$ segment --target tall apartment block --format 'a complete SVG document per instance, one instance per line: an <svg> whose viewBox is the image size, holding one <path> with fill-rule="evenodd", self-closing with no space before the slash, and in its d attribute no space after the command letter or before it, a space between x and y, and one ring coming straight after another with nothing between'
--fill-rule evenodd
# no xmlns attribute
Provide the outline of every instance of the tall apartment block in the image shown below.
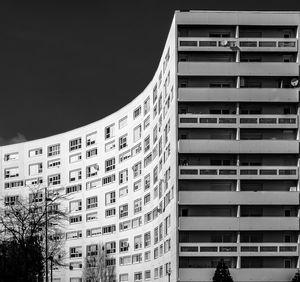
<svg viewBox="0 0 300 282"><path fill-rule="evenodd" d="M4 200L1 204L14 205L19 197L29 196L32 187L46 187L67 197L61 206L70 213L65 232L66 262L70 267L54 270L54 281L81 282L84 257L96 255L98 242L104 242L105 252L111 256L107 264L116 266L116 281L125 282L157 281L206 282L211 281L218 261L222 258L229 267L234 281L290 281L299 267L299 79L299 12L265 12L179 11L175 14L160 62L151 82L139 96L120 110L94 123L59 135L0 148L1 164L0 195Z"/></svg>

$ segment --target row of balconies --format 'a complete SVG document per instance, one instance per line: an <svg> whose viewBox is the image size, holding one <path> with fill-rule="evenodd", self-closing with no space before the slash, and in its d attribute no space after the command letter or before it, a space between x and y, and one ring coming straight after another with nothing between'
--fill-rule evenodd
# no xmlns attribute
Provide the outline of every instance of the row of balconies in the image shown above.
<svg viewBox="0 0 300 282"><path fill-rule="evenodd" d="M299 169L295 166L280 166L282 167L274 166L218 166L179 166L179 179L236 179L236 178L243 179L268 179L271 177L274 179L298 179L299 175Z"/></svg>
<svg viewBox="0 0 300 282"><path fill-rule="evenodd" d="M294 88L220 88L198 87L186 87L178 89L178 98L179 102L258 102L272 102L283 103L298 102L299 100L298 89Z"/></svg>
<svg viewBox="0 0 300 282"><path fill-rule="evenodd" d="M193 139L195 140L178 140L178 152L182 153L215 154L299 154L299 141L295 140L199 140Z"/></svg>
<svg viewBox="0 0 300 282"><path fill-rule="evenodd" d="M184 128L191 128L195 127L208 128L206 127L226 128L230 127L235 128L237 127L244 128L298 128L298 119L297 115L216 115L208 114L210 115L194 114L179 114L179 127Z"/></svg>
<svg viewBox="0 0 300 282"><path fill-rule="evenodd" d="M292 243L234 243L179 243L179 255L182 256L237 256L235 255L244 256L298 256L298 244Z"/></svg>
<svg viewBox="0 0 300 282"><path fill-rule="evenodd" d="M296 38L235 38L231 37L227 38L209 37L178 37L178 51L233 51L239 50L244 51L281 51L295 52L297 51L298 41Z"/></svg>
<svg viewBox="0 0 300 282"><path fill-rule="evenodd" d="M239 230L244 231L250 231L261 230L265 231L270 230L299 230L299 219L297 216L291 217L251 217L222 217L208 216L204 217L196 216L190 217L179 217L179 230L184 230L188 231L197 230L210 231L208 230L215 231L219 230L226 231L235 231Z"/></svg>
<svg viewBox="0 0 300 282"><path fill-rule="evenodd" d="M184 205L298 205L299 203L297 187L292 187L295 188L291 191L279 191L281 192L273 191L209 191L179 191L179 204Z"/></svg>
<svg viewBox="0 0 300 282"><path fill-rule="evenodd" d="M218 76L265 76L298 76L299 72L298 63L289 63L289 64L281 62L241 62L178 62L178 74L181 75Z"/></svg>

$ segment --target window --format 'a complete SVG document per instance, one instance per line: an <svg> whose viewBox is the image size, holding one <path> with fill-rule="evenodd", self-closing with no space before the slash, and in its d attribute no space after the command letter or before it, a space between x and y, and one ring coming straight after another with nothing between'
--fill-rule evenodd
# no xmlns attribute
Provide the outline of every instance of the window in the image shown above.
<svg viewBox="0 0 300 282"><path fill-rule="evenodd" d="M105 245L106 254L111 254L116 253L116 242L114 241L110 242L107 242Z"/></svg>
<svg viewBox="0 0 300 282"><path fill-rule="evenodd" d="M18 202L19 198L19 196L17 195L12 195L10 196L5 196L4 203L5 201L5 206L10 206L14 205Z"/></svg>
<svg viewBox="0 0 300 282"><path fill-rule="evenodd" d="M102 178L102 185L104 185L112 183L115 181L115 174L113 174Z"/></svg>
<svg viewBox="0 0 300 282"><path fill-rule="evenodd" d="M69 141L69 150L70 152L81 148L81 139L80 137Z"/></svg>
<svg viewBox="0 0 300 282"><path fill-rule="evenodd" d="M127 182L128 180L128 169L126 169L119 172L119 184L123 184Z"/></svg>
<svg viewBox="0 0 300 282"><path fill-rule="evenodd" d="M116 199L114 198L116 198L115 191L112 191L105 194L105 204L108 205L114 203L115 203Z"/></svg>
<svg viewBox="0 0 300 282"><path fill-rule="evenodd" d="M96 220L98 218L97 213L98 212L92 212L94 213L90 213L86 214L86 221L88 222L89 221Z"/></svg>
<svg viewBox="0 0 300 282"><path fill-rule="evenodd" d="M134 273L134 282L138 282L142 281L142 272L136 272L138 273Z"/></svg>
<svg viewBox="0 0 300 282"><path fill-rule="evenodd" d="M141 184L141 180L137 181L134 183L134 188L133 189L135 193L137 191L140 190L142 185Z"/></svg>
<svg viewBox="0 0 300 282"><path fill-rule="evenodd" d="M145 219L144 218L145 224L151 221L152 219L152 212L151 211L147 213L147 215L146 213L144 217Z"/></svg>
<svg viewBox="0 0 300 282"><path fill-rule="evenodd" d="M58 155L60 154L60 144L56 144L54 145L48 146L48 157Z"/></svg>
<svg viewBox="0 0 300 282"><path fill-rule="evenodd" d="M8 153L10 154L5 154L4 157L4 161L18 160L19 158L19 153Z"/></svg>
<svg viewBox="0 0 300 282"><path fill-rule="evenodd" d="M119 218L123 218L128 216L128 204L125 204L119 207Z"/></svg>
<svg viewBox="0 0 300 282"><path fill-rule="evenodd" d="M127 145L127 134L122 136L119 138L119 150L120 150L127 147L128 143Z"/></svg>
<svg viewBox="0 0 300 282"><path fill-rule="evenodd" d="M145 258L145 261L150 261L151 259L151 251L149 251L145 252L145 256L144 254Z"/></svg>
<svg viewBox="0 0 300 282"><path fill-rule="evenodd" d="M33 149L29 150L29 156L30 158L33 157L37 156L42 155L42 148L35 148L37 149Z"/></svg>
<svg viewBox="0 0 300 282"><path fill-rule="evenodd" d="M94 208L98 206L98 203L97 196L92 196L94 197L90 197L86 199L86 209L89 209Z"/></svg>
<svg viewBox="0 0 300 282"><path fill-rule="evenodd" d="M126 160L130 158L131 156L131 152L132 151L128 150L127 151L119 155L119 162L121 163Z"/></svg>
<svg viewBox="0 0 300 282"><path fill-rule="evenodd" d="M144 140L144 153L146 153L150 148L150 135L148 135Z"/></svg>
<svg viewBox="0 0 300 282"><path fill-rule="evenodd" d="M153 170L153 184L155 184L158 180L158 167L156 166Z"/></svg>
<svg viewBox="0 0 300 282"><path fill-rule="evenodd" d="M140 197L138 200L137 198L134 202L134 214L138 213L142 211L142 200Z"/></svg>
<svg viewBox="0 0 300 282"><path fill-rule="evenodd" d="M133 219L132 220L132 228L136 228L142 225L142 217L140 216L141 217L137 217Z"/></svg>
<svg viewBox="0 0 300 282"><path fill-rule="evenodd" d="M145 280L150 280L151 278L151 271L150 270L146 270L145 273Z"/></svg>
<svg viewBox="0 0 300 282"><path fill-rule="evenodd" d="M75 185L74 185L66 187L66 194L74 193L77 192L81 191L82 188L81 184L77 184Z"/></svg>
<svg viewBox="0 0 300 282"><path fill-rule="evenodd" d="M48 161L48 168L52 168L59 167L61 163L60 159L54 159L56 160L52 160Z"/></svg>
<svg viewBox="0 0 300 282"><path fill-rule="evenodd" d="M119 230L120 232L128 230L131 228L131 221L129 220L122 222L119 224Z"/></svg>
<svg viewBox="0 0 300 282"><path fill-rule="evenodd" d="M144 198L144 205L148 204L150 202L151 198L150 193L149 193L145 195Z"/></svg>
<svg viewBox="0 0 300 282"><path fill-rule="evenodd" d="M69 172L69 181L71 182L80 180L82 178L82 174L81 169L75 169L77 170L73 170Z"/></svg>
<svg viewBox="0 0 300 282"><path fill-rule="evenodd" d="M133 147L131 151L132 151L132 155L133 157L138 154L142 151L142 147L140 142L138 145L137 143L137 145Z"/></svg>
<svg viewBox="0 0 300 282"><path fill-rule="evenodd" d="M129 250L129 246L128 239L124 239L119 241L120 253L123 252L127 252Z"/></svg>
<svg viewBox="0 0 300 282"><path fill-rule="evenodd" d="M33 164L29 165L29 174L30 176L35 175L42 173L43 169L42 163L36 163L38 164Z"/></svg>
<svg viewBox="0 0 300 282"><path fill-rule="evenodd" d="M156 102L157 98L157 84L155 84L153 88L153 104Z"/></svg>
<svg viewBox="0 0 300 282"><path fill-rule="evenodd" d="M115 141L112 141L105 144L105 152L107 152L112 151L115 147Z"/></svg>
<svg viewBox="0 0 300 282"><path fill-rule="evenodd" d="M105 139L108 139L114 137L114 124L111 125L106 127L105 130Z"/></svg>
<svg viewBox="0 0 300 282"><path fill-rule="evenodd" d="M144 121L144 131L150 124L150 116L148 116Z"/></svg>
<svg viewBox="0 0 300 282"><path fill-rule="evenodd" d="M19 175L19 168L17 167L12 167L14 168L9 168L5 169L5 179L8 178L18 177Z"/></svg>
<svg viewBox="0 0 300 282"><path fill-rule="evenodd" d="M144 160L144 167L147 167L152 161L152 153L151 153L145 157Z"/></svg>
<svg viewBox="0 0 300 282"><path fill-rule="evenodd" d="M97 155L97 148L93 148L93 149L87 151L86 154L86 158L89 158Z"/></svg>
<svg viewBox="0 0 300 282"><path fill-rule="evenodd" d="M105 172L107 172L111 171L115 169L115 158L112 158L105 161Z"/></svg>
<svg viewBox="0 0 300 282"><path fill-rule="evenodd" d="M142 130L141 125L138 125L138 126L134 128L134 137L133 135L134 142L138 141L141 137L141 132Z"/></svg>
<svg viewBox="0 0 300 282"><path fill-rule="evenodd" d="M83 210L82 209L82 201L80 200L77 200L69 202L69 212L74 212Z"/></svg>
<svg viewBox="0 0 300 282"><path fill-rule="evenodd" d="M129 280L128 281L129 277L127 273L125 274L120 274L119 279L120 282L128 282Z"/></svg>
<svg viewBox="0 0 300 282"><path fill-rule="evenodd" d="M132 261L133 265L135 263L141 263L142 261L142 254L134 254L136 255L132 255Z"/></svg>
<svg viewBox="0 0 300 282"><path fill-rule="evenodd" d="M134 110L133 115L133 119L137 118L141 113L141 106L140 106Z"/></svg>
<svg viewBox="0 0 300 282"><path fill-rule="evenodd" d="M86 168L86 175L87 179L89 177L96 176L98 173L99 168L98 164L94 164L92 165L91 165L87 167Z"/></svg>
<svg viewBox="0 0 300 282"><path fill-rule="evenodd" d="M100 187L101 185L101 179L95 179L97 180L93 180L86 183L86 190L89 190Z"/></svg>
<svg viewBox="0 0 300 282"><path fill-rule="evenodd" d="M119 264L122 265L126 265L131 264L131 256L129 255L130 256L126 256L120 257Z"/></svg>
<svg viewBox="0 0 300 282"><path fill-rule="evenodd" d="M119 120L119 129L120 129L124 128L127 124L127 116L123 117L123 118Z"/></svg>
<svg viewBox="0 0 300 282"><path fill-rule="evenodd" d="M154 250L154 259L157 259L159 254L159 252L157 251L159 251L157 246Z"/></svg>
<svg viewBox="0 0 300 282"><path fill-rule="evenodd" d="M158 138L157 128L157 124L153 129L153 143L154 145L157 140Z"/></svg>
<svg viewBox="0 0 300 282"><path fill-rule="evenodd" d="M75 154L70 156L69 159L69 163L74 163L80 161L82 158L81 153L77 154Z"/></svg>
<svg viewBox="0 0 300 282"><path fill-rule="evenodd" d="M135 178L141 175L142 171L142 169L141 162L136 163L132 168L133 170L133 177Z"/></svg>
<svg viewBox="0 0 300 282"><path fill-rule="evenodd" d="M144 234L144 246L145 248L151 245L151 232L148 232Z"/></svg>
<svg viewBox="0 0 300 282"><path fill-rule="evenodd" d="M70 250L70 258L73 258L82 257L82 247L80 246L76 247L71 247Z"/></svg>
<svg viewBox="0 0 300 282"><path fill-rule="evenodd" d="M126 186L127 187L123 187L119 189L119 197L123 197L127 195L128 193L128 187Z"/></svg>
<svg viewBox="0 0 300 282"><path fill-rule="evenodd" d="M154 244L157 244L158 242L158 228L157 226L154 230Z"/></svg>
<svg viewBox="0 0 300 282"><path fill-rule="evenodd" d="M48 176L48 186L52 185L56 185L60 184L60 174L56 174L54 175Z"/></svg>
<svg viewBox="0 0 300 282"><path fill-rule="evenodd" d="M66 233L66 237L67 241L69 239L75 239L82 238L82 232L81 230L79 231L74 231L68 232Z"/></svg>
<svg viewBox="0 0 300 282"><path fill-rule="evenodd" d="M87 245L86 256L97 256L98 254L98 245L94 244L90 245Z"/></svg>
<svg viewBox="0 0 300 282"><path fill-rule="evenodd" d="M23 186L24 186L24 181L20 180L22 181L16 181L6 182L5 185L5 189L18 187Z"/></svg>
<svg viewBox="0 0 300 282"><path fill-rule="evenodd" d="M105 217L110 217L115 216L116 212L116 209L114 208L109 208L111 209L106 209L105 212Z"/></svg>
<svg viewBox="0 0 300 282"><path fill-rule="evenodd" d="M147 174L144 178L144 189L145 191L149 189L150 187L150 174Z"/></svg>
<svg viewBox="0 0 300 282"><path fill-rule="evenodd" d="M116 231L116 227L113 223L113 225L103 226L103 235L108 234L114 233Z"/></svg>
<svg viewBox="0 0 300 282"><path fill-rule="evenodd" d="M86 231L86 237L92 237L101 235L101 227L98 227L96 228L87 229Z"/></svg>
<svg viewBox="0 0 300 282"><path fill-rule="evenodd" d="M80 222L82 222L82 216L81 215L77 215L75 216L70 216L69 219L69 223L72 224Z"/></svg>
<svg viewBox="0 0 300 282"><path fill-rule="evenodd" d="M148 98L144 101L144 115L147 115L150 110L150 97L146 97Z"/></svg>
<svg viewBox="0 0 300 282"><path fill-rule="evenodd" d="M87 135L86 138L86 146L90 146L95 144L96 142L96 132L94 132L92 133Z"/></svg>

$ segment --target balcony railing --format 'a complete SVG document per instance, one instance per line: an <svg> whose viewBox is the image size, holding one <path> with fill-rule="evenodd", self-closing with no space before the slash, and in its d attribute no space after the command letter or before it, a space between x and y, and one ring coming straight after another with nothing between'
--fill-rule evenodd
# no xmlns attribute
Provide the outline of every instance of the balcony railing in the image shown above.
<svg viewBox="0 0 300 282"><path fill-rule="evenodd" d="M236 127L249 128L253 127L258 128L258 127L279 128L295 128L298 126L298 122L297 115L276 115L278 114L270 115L228 115L196 114L191 114L179 114L179 127Z"/></svg>
<svg viewBox="0 0 300 282"><path fill-rule="evenodd" d="M193 256L206 255L208 252L210 256L221 256L232 255L233 252L236 255L246 256L253 255L260 255L264 256L269 255L288 256L297 254L298 250L298 246L297 243L180 243L180 255L186 255Z"/></svg>
<svg viewBox="0 0 300 282"><path fill-rule="evenodd" d="M237 48L244 49L254 49L265 50L274 49L278 51L291 50L297 50L297 38L222 38L224 39L219 38L207 37L203 38L199 37L178 37L178 46L179 50L184 49L214 49L212 48L233 49Z"/></svg>
<svg viewBox="0 0 300 282"><path fill-rule="evenodd" d="M245 179L249 179L253 178L258 179L270 178L270 177L278 179L298 179L298 168L295 166L196 166L188 164L184 166L179 166L179 175L180 179L205 179L209 178L232 179L237 178Z"/></svg>

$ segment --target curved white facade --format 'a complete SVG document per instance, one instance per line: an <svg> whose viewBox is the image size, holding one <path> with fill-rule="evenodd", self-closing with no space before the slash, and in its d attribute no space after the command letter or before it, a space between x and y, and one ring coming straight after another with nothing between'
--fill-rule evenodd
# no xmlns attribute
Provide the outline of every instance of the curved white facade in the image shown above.
<svg viewBox="0 0 300 282"><path fill-rule="evenodd" d="M176 133L174 125L176 121L175 108L176 95L175 82L175 30L173 24L156 73L147 87L138 97L118 111L92 124L61 134L28 142L0 147L2 175L0 180L3 187L0 196L7 201L13 201L13 196L27 196L30 192L30 187L38 185L42 188L46 186L68 196L64 204L69 213L69 222L66 229L66 262L71 265L72 271L67 268L54 271L54 281L81 281L82 271L80 267L83 263L89 246L94 244L112 242L112 254L116 259L116 277L118 281L143 281L148 278L151 282L154 278L167 279L166 270L170 263L176 270L176 227L177 223L176 188L176 169L170 165L176 161ZM175 277L176 273L174 270L171 277Z"/></svg>

